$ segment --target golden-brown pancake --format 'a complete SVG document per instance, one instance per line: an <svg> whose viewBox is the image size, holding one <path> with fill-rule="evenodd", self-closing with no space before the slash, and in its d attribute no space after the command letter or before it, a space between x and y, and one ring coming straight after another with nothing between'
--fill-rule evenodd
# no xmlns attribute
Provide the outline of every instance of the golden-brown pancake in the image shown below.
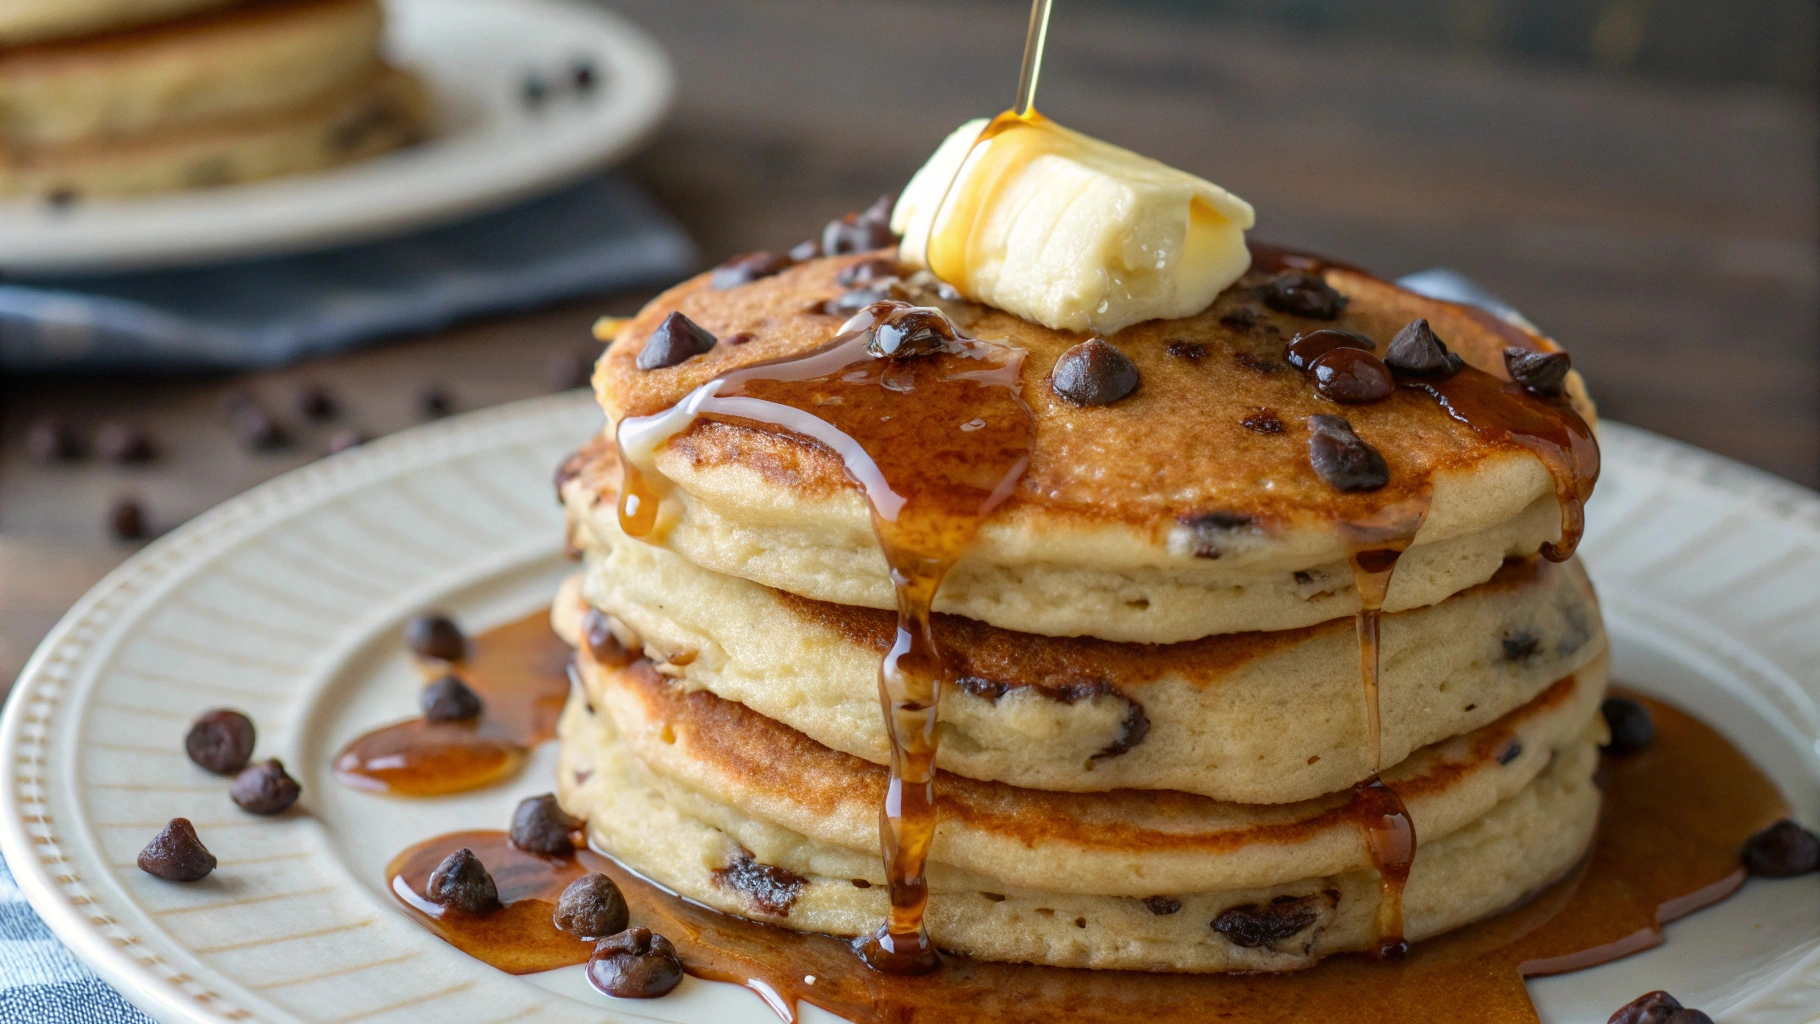
<svg viewBox="0 0 1820 1024"><path fill-rule="evenodd" d="M0 46L11 46L113 31L242 3L247 0L6 0L0 3Z"/></svg>

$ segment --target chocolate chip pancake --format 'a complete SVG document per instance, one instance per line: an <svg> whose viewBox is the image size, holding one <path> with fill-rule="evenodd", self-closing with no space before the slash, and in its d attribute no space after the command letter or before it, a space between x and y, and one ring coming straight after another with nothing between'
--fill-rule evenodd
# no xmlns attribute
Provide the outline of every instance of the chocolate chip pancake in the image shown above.
<svg viewBox="0 0 1820 1024"><path fill-rule="evenodd" d="M1384 605L1390 611L1426 606L1491 577L1508 556L1529 556L1570 534L1597 465L1590 434L1578 434L1593 412L1577 376L1558 381L1575 411L1543 403L1510 384L1505 349L1552 350L1553 344L1468 308L1426 299L1354 270L1262 253L1254 269L1197 316L1135 324L1100 342L1100 362L1133 374L1115 400L1081 403L1099 387L1062 359L1085 339L932 292L916 300L941 303L964 332L1022 353L1019 390L1035 421L1027 469L945 580L936 609L1027 633L1165 644L1225 632L1300 628L1350 614L1359 608L1347 558L1360 549L1417 533L1399 565ZM820 601L877 608L896 606L865 501L830 448L806 438L721 416L698 419L654 451L655 471L676 486L680 509L662 542L695 564ZM700 277L662 295L625 326L596 371L596 390L613 421L667 411L702 383L740 367L801 355L827 345L843 324L839 303L861 265L891 257L883 252L808 261L754 281ZM1345 387L1303 373L1287 343L1318 330L1349 331L1386 356L1393 336L1421 318L1466 368L1396 385L1373 402L1334 401ZM701 328L684 349L641 360L649 339L674 312ZM1511 410L1559 433L1553 451L1505 429ZM1381 481L1346 475L1345 453L1362 453L1361 440L1381 459ZM968 410L956 408L953 430L966 430Z"/></svg>
<svg viewBox="0 0 1820 1024"><path fill-rule="evenodd" d="M207 10L230 6L244 0L11 0L0 6L0 46L10 46L119 30Z"/></svg>

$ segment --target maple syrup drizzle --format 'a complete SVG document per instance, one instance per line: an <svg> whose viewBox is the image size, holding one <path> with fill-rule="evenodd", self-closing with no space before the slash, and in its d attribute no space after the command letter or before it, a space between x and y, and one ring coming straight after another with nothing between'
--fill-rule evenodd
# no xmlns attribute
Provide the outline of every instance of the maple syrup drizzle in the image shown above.
<svg viewBox="0 0 1820 1024"><path fill-rule="evenodd" d="M936 825L934 778L938 704L949 675L930 629L930 608L945 574L971 543L982 519L1007 498L1027 467L1035 422L1021 395L1022 350L963 337L944 351L908 359L878 358L867 349L872 323L861 313L827 347L805 356L733 371L701 387L671 411L622 421L617 430L626 474L620 513L621 527L632 537L648 537L656 531L663 497L639 471L630 447L653 448L652 432L671 437L698 416L806 437L835 453L868 500L874 530L890 569L898 611L896 640L880 666L880 696L891 746L890 780L881 812L881 844L890 897L888 917L877 934L854 944L862 959L875 968L895 973L922 973L940 964L922 921L928 892L922 871Z"/></svg>
<svg viewBox="0 0 1820 1024"><path fill-rule="evenodd" d="M457 663L422 658L417 665L426 682L453 671L483 700L483 714L473 721L433 722L419 718L376 729L349 743L333 760L335 776L350 787L392 796L422 797L446 795L486 787L515 775L530 748L554 736L555 725L568 692L566 670L573 653L551 629L547 609L491 630L472 640L469 659Z"/></svg>

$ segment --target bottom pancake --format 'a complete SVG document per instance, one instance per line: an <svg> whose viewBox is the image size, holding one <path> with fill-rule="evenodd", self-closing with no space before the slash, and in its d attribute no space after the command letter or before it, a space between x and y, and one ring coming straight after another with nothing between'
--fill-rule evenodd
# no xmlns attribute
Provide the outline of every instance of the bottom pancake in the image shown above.
<svg viewBox="0 0 1820 1024"><path fill-rule="evenodd" d="M1325 807L1299 808L1309 827L1284 826L1282 809L1224 805L1181 794L1046 794L996 787L1002 808L1056 820L1054 801L1087 801L1088 810L1068 827L1098 828L1101 833L1056 843L1035 842L1026 850L985 842L973 858L949 856L961 832L938 833L930 867L928 927L939 947L978 958L1075 967L1203 972L1296 969L1332 953L1371 948L1380 887L1374 870L1344 856L1334 869L1258 882L1279 847L1293 851L1289 865L1319 862L1324 848L1352 847ZM640 661L612 670L583 658L585 688L574 693L560 725L559 793L565 808L587 819L592 843L663 886L717 909L799 930L849 936L870 933L883 918L886 902L874 831L870 841L802 819L783 825L772 807L715 795L645 761L617 722L639 699L660 706L674 687ZM1493 913L1564 874L1589 847L1598 815L1596 717L1581 717L1582 727L1547 753L1525 782L1471 819L1421 843L1405 896L1406 935L1426 938ZM780 748L781 774L801 769L805 805L837 781L825 777L829 763L809 764ZM1237 828L1238 838L1183 834L1182 819L1205 830L1204 818L1244 818L1256 810L1268 819L1266 828ZM1110 859L1127 863L1121 872L1031 869L1071 852L1087 862L1108 862L1108 851L1090 849L1096 839L1117 846ZM696 721L656 727L657 743L687 749ZM1229 860L1242 884L1185 886L1186 876L1218 877ZM865 796L867 763L823 749L858 766L851 789ZM979 812L982 797L961 792L962 817ZM1123 799L1137 806L1129 816L1094 802ZM700 692L688 700L739 707ZM944 814L957 806L945 791ZM970 784L949 777L951 790ZM1152 827L1135 829L1125 816Z"/></svg>

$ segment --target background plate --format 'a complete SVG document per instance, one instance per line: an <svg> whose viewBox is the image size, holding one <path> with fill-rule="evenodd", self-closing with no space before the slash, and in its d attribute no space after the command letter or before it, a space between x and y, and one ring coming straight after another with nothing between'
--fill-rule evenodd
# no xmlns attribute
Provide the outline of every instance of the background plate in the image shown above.
<svg viewBox="0 0 1820 1024"><path fill-rule="evenodd" d="M629 22L597 6L559 0L388 0L390 49L398 60L425 75L439 105L438 136L423 145L329 171L208 190L116 200L93 199L59 210L37 202L0 203L0 263L14 273L117 270L176 265L337 245L437 223L495 207L553 188L626 155L654 129L670 103L673 81L668 58L657 44ZM561 77L576 58L593 60L600 85L584 98L557 93L538 108L527 108L519 98L526 73Z"/></svg>
<svg viewBox="0 0 1820 1024"><path fill-rule="evenodd" d="M228 502L147 548L87 595L46 640L18 681L0 730L0 847L28 898L62 940L134 1002L163 1021L483 1024L651 1019L696 1024L775 1021L769 1009L741 988L689 980L671 998L620 1002L590 992L577 968L519 980L465 957L408 920L382 891L384 863L407 844L456 827L502 827L516 798L549 789L554 750L547 745L516 783L475 795L409 803L354 793L330 779L328 760L343 742L372 725L413 714L416 682L397 637L402 620L429 604L445 606L477 630L539 608L566 570L550 472L561 457L599 427L600 413L584 393L497 408L416 429L316 463ZM1811 826L1820 780L1820 498L1757 472L1619 424L1604 425L1606 464L1583 553L1603 596L1620 679L1700 712L1771 771ZM1820 1015L1820 877L1751 882L1732 900L1670 926L1664 946L1627 960L1531 985L1545 1021L1595 1024L1637 993L1664 986L1728 1024L1790 1024ZM238 813L220 781L186 761L180 739L195 713L222 704L243 708L259 723L259 757L280 756L304 784L303 813L267 821ZM172 816L192 817L221 866L198 885L172 886L137 871L135 853Z"/></svg>

